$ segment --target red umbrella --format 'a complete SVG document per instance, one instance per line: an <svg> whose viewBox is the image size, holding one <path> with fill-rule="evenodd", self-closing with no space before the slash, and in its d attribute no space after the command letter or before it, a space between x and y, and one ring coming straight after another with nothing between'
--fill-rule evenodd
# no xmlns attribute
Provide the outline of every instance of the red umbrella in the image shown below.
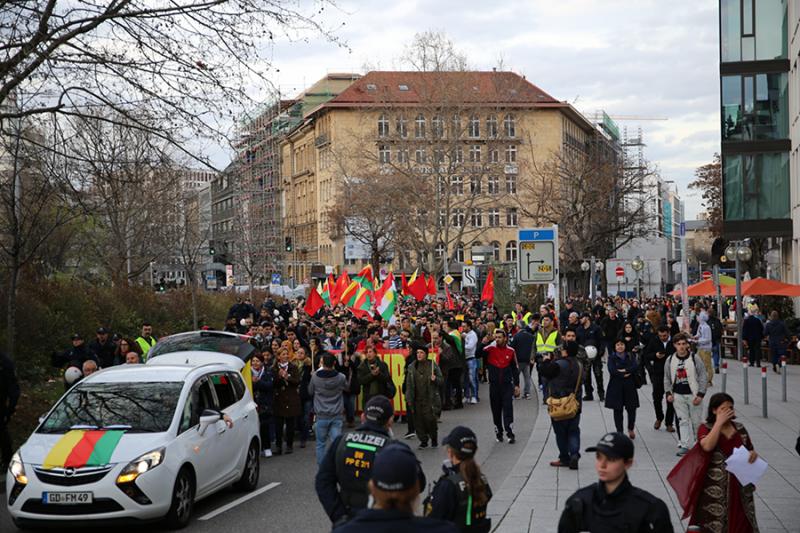
<svg viewBox="0 0 800 533"><path fill-rule="evenodd" d="M716 294L716 290L714 286L713 281L710 279L689 286L687 289L687 295L692 297L699 296L711 296ZM679 287L668 294L675 296L681 295L681 291Z"/></svg>
<svg viewBox="0 0 800 533"><path fill-rule="evenodd" d="M751 280L743 282L741 286L741 294L744 296L762 296L766 295L789 296L800 296L800 285L794 285L775 280L767 279L762 277L758 277ZM728 296L736 296L735 286L723 286L722 291L723 295Z"/></svg>

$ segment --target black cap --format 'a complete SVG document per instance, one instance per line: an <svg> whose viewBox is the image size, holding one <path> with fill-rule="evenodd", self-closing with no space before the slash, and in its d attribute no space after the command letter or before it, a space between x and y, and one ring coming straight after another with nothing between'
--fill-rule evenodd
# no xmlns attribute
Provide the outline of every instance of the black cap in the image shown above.
<svg viewBox="0 0 800 533"><path fill-rule="evenodd" d="M110 332L104 327L99 327L96 331L97 334L107 334Z"/></svg>
<svg viewBox="0 0 800 533"><path fill-rule="evenodd" d="M632 459L634 456L634 445L631 439L627 436L621 433L615 432L610 432L602 437L596 446L588 448L584 451L589 452L600 452L611 458Z"/></svg>
<svg viewBox="0 0 800 533"><path fill-rule="evenodd" d="M384 426L393 416L394 412L392 403L389 399L382 395L378 395L371 398L367 403L364 410L364 413L366 420L374 422Z"/></svg>
<svg viewBox="0 0 800 533"><path fill-rule="evenodd" d="M371 472L371 479L376 488L385 491L404 491L416 486L420 487L420 470L419 463L413 451L406 445L395 443L385 447L376 455Z"/></svg>
<svg viewBox="0 0 800 533"><path fill-rule="evenodd" d="M84 338L78 333L73 333L70 338L72 339L70 340L75 340L79 339L81 340Z"/></svg>
<svg viewBox="0 0 800 533"><path fill-rule="evenodd" d="M443 444L447 445L460 454L470 457L474 456L477 450L477 438L474 432L470 429L464 426L457 426L443 439Z"/></svg>

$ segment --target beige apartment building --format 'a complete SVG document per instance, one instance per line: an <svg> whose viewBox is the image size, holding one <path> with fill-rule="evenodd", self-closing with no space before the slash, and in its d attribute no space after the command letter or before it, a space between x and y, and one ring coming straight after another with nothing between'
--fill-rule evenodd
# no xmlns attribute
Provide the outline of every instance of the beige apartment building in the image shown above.
<svg viewBox="0 0 800 533"><path fill-rule="evenodd" d="M359 175L407 183L409 175L432 180L440 186L406 191L417 207L412 211L425 214L414 229L425 236L418 245L401 246L390 258L395 271L413 271L417 266L440 273L445 256L448 271L458 278L463 264L470 262L472 246L492 246L495 262L516 262L518 228L536 224L537 205L556 192L547 182L546 164L558 153L586 152L599 131L567 102L559 101L514 72L470 72L370 72L350 84L336 96L306 111L299 125L282 139L282 196L284 236L291 239L293 251L286 256L284 274L299 281L322 277L325 271L358 270L369 261L366 254L328 220L328 211L343 189L344 179ZM392 209L377 197L374 209Z"/></svg>

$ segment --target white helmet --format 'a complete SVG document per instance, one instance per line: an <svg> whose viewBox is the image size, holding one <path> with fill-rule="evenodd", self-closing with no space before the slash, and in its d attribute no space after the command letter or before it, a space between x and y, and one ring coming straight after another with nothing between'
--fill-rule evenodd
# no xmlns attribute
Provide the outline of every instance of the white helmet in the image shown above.
<svg viewBox="0 0 800 533"><path fill-rule="evenodd" d="M242 318L240 321L240 325L242 326L246 326L247 324L247 322L245 318Z"/></svg>
<svg viewBox="0 0 800 533"><path fill-rule="evenodd" d="M72 367L67 368L64 374L64 378L67 383L71 385L77 381L82 377L82 373L80 369L74 366L70 366Z"/></svg>
<svg viewBox="0 0 800 533"><path fill-rule="evenodd" d="M597 349L595 346L589 345L585 347L585 351L588 359L594 359L597 355Z"/></svg>

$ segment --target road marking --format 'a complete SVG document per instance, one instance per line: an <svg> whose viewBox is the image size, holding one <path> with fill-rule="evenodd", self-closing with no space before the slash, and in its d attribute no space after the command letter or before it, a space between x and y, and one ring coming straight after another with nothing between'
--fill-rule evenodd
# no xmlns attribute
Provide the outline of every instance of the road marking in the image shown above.
<svg viewBox="0 0 800 533"><path fill-rule="evenodd" d="M272 482L251 493L241 497L199 518L200 521L205 521L213 518L255 497L280 485L280 482Z"/></svg>

